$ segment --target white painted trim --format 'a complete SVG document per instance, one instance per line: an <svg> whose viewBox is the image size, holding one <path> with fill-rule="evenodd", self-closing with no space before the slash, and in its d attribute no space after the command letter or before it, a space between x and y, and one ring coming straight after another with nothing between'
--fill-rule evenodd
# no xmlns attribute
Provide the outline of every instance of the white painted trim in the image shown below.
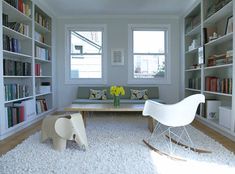
<svg viewBox="0 0 235 174"><path fill-rule="evenodd" d="M128 19L126 18L133 19L147 19L145 18L150 19L179 19L179 16L177 15L86 15L83 14L79 15L70 15L62 16L58 16L58 19L92 19L96 18L101 19Z"/></svg>
<svg viewBox="0 0 235 174"><path fill-rule="evenodd" d="M66 24L65 27L65 83L68 84L77 84L81 85L90 84L88 85L97 84L106 84L107 82L107 25L105 24ZM98 79L97 78L77 79L71 79L70 76L70 59L68 59L70 52L69 30L90 30L92 29L97 29L103 31L102 35L103 39L102 38L103 41L102 46L103 44L102 53L102 78Z"/></svg>
<svg viewBox="0 0 235 174"><path fill-rule="evenodd" d="M170 84L171 82L171 49L170 45L171 41L171 25L169 24L159 24L153 25L155 24L128 24L128 82L126 83L131 84ZM132 47L133 35L132 30L133 28L144 29L161 29L166 31L166 40L165 44L166 50L166 74L165 78L149 79L134 79L132 75L134 70L133 69L133 51Z"/></svg>
<svg viewBox="0 0 235 174"><path fill-rule="evenodd" d="M1 51L0 54L0 95L1 93L0 98L0 116L1 114L0 119L0 137L2 133L3 132L5 127L4 127L6 115L5 117L4 101L5 103L5 96L3 74L3 51ZM3 36L2 38L3 34L3 30L1 26L0 31L0 38L1 42L0 45L0 50L3 50L3 41L2 43ZM0 9L2 9L2 0L0 3ZM2 15L0 18L0 22L2 25Z"/></svg>

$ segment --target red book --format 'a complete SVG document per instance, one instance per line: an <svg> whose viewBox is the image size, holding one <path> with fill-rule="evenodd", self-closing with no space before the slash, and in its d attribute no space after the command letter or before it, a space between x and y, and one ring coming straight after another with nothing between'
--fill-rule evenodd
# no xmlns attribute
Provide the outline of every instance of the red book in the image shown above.
<svg viewBox="0 0 235 174"><path fill-rule="evenodd" d="M37 72L38 72L37 68L38 68L37 64L35 64L35 76L37 76Z"/></svg>
<svg viewBox="0 0 235 174"><path fill-rule="evenodd" d="M20 106L19 109L19 115L20 113L19 118L19 122L23 122L24 120L24 106Z"/></svg>
<svg viewBox="0 0 235 174"><path fill-rule="evenodd" d="M23 14L23 0L18 0L18 10L22 12Z"/></svg>
<svg viewBox="0 0 235 174"><path fill-rule="evenodd" d="M35 64L35 74L36 76L40 76L41 74L41 65L39 64Z"/></svg>
<svg viewBox="0 0 235 174"><path fill-rule="evenodd" d="M228 93L228 78L226 78L225 81L225 93Z"/></svg>
<svg viewBox="0 0 235 174"><path fill-rule="evenodd" d="M205 81L206 86L205 87L206 91L210 91L211 90L211 86L210 82L211 84L211 79L212 77L211 76L207 76L206 79L206 83Z"/></svg>
<svg viewBox="0 0 235 174"><path fill-rule="evenodd" d="M213 77L210 82L211 82L210 85L211 83L210 89L211 87L211 91L216 92L217 90L217 82L218 78L214 77Z"/></svg>

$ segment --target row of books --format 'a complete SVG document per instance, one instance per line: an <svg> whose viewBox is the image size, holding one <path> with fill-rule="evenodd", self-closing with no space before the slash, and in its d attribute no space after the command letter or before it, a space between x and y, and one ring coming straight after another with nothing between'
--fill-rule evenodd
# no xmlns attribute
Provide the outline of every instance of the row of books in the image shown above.
<svg viewBox="0 0 235 174"><path fill-rule="evenodd" d="M196 77L194 78L190 78L188 81L188 87L194 89L199 89L200 91L201 87L201 78L200 77Z"/></svg>
<svg viewBox="0 0 235 174"><path fill-rule="evenodd" d="M5 107L5 115L7 119L6 120L6 127L11 127L23 121L25 121L29 119L35 115L36 114L35 110L34 105L35 104L34 99L28 99L30 100L26 100L18 102L14 102L12 105L12 106Z"/></svg>
<svg viewBox="0 0 235 174"><path fill-rule="evenodd" d="M27 16L31 17L31 1L29 0L5 0L6 2L17 9L21 12L25 14Z"/></svg>
<svg viewBox="0 0 235 174"><path fill-rule="evenodd" d="M15 84L4 84L5 96L5 101L8 101L16 99L24 98L29 96L30 95L29 90L29 86L25 85Z"/></svg>
<svg viewBox="0 0 235 174"><path fill-rule="evenodd" d="M6 35L3 35L3 49L9 51L20 53L21 51L21 42L17 39L10 37Z"/></svg>
<svg viewBox="0 0 235 174"><path fill-rule="evenodd" d="M8 128L12 127L17 124L18 124L24 121L24 107L22 106L12 106L10 107L5 107L5 114L7 117L7 124L6 124Z"/></svg>
<svg viewBox="0 0 235 174"><path fill-rule="evenodd" d="M3 19L3 25L9 28L18 32L27 36L29 36L29 25L21 23L15 22L9 22L8 19L8 15L4 14L2 15Z"/></svg>
<svg viewBox="0 0 235 174"><path fill-rule="evenodd" d="M42 75L42 71L41 64L37 63L35 65L35 76L41 76Z"/></svg>
<svg viewBox="0 0 235 174"><path fill-rule="evenodd" d="M40 42L45 43L45 36L44 35L40 33L35 31L35 36L34 34L35 38L34 36L35 40L36 40Z"/></svg>
<svg viewBox="0 0 235 174"><path fill-rule="evenodd" d="M27 62L16 61L8 59L3 59L3 69L4 75L11 76L31 76L31 63Z"/></svg>
<svg viewBox="0 0 235 174"><path fill-rule="evenodd" d="M205 87L206 91L219 92L221 93L232 94L232 78L227 78L221 79L217 77L211 76L207 76L205 79Z"/></svg>
<svg viewBox="0 0 235 174"><path fill-rule="evenodd" d="M36 45L35 48L35 57L45 60L50 60L50 53L48 49L40 47Z"/></svg>
<svg viewBox="0 0 235 174"><path fill-rule="evenodd" d="M46 99L37 99L36 102L36 113L39 114L48 110L47 103L46 104Z"/></svg>
<svg viewBox="0 0 235 174"><path fill-rule="evenodd" d="M49 31L50 29L50 20L49 22L48 18L37 12L35 12L35 21L42 26L48 29Z"/></svg>

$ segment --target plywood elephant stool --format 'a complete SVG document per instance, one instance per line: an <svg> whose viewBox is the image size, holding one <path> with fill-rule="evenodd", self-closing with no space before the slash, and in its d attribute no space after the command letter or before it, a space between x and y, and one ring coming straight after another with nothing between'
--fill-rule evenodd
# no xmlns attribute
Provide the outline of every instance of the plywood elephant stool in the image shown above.
<svg viewBox="0 0 235 174"><path fill-rule="evenodd" d="M53 142L53 146L55 150L57 150L61 151L65 149L67 140L75 140L78 144L84 151L88 146L87 139L84 125L82 117L80 113L76 113L76 114L67 115L49 116L45 118L44 119L42 123L41 138L41 142L44 142L46 139L51 138Z"/></svg>

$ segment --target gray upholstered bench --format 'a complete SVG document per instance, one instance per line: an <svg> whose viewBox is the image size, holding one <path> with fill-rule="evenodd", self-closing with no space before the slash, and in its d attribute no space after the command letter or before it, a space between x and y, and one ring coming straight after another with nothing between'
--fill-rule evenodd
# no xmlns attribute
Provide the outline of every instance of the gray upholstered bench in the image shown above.
<svg viewBox="0 0 235 174"><path fill-rule="evenodd" d="M85 87L78 87L78 92L77 99L73 101L73 104L88 104L105 103L112 103L113 101L113 96L110 94L109 87L92 87L89 86ZM125 94L124 96L120 96L120 103L123 104L133 103L134 104L141 104L145 103L145 100L135 100L131 99L131 93L130 89L137 90L142 90L147 89L148 91L148 98L151 100L157 101L158 102L163 103L163 101L159 99L159 90L157 86L155 87L130 87L125 86L124 88L125 90ZM89 99L90 91L90 89L98 90L102 90L106 89L107 91L107 100L103 100Z"/></svg>

